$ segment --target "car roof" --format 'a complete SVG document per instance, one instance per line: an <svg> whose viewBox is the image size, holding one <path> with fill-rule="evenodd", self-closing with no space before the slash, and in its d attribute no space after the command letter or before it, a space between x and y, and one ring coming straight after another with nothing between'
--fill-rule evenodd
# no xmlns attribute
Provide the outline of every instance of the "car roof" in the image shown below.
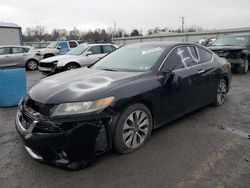
<svg viewBox="0 0 250 188"><path fill-rule="evenodd" d="M104 45L113 45L115 44L107 43L83 43L79 45L82 46L91 46Z"/></svg>
<svg viewBox="0 0 250 188"><path fill-rule="evenodd" d="M182 45L193 45L200 46L194 43L187 42L171 41L155 41L153 42L148 42L136 43L126 45L128 46L146 46L144 47L149 46L161 46L168 47Z"/></svg>
<svg viewBox="0 0 250 188"><path fill-rule="evenodd" d="M2 45L4 46L0 46L1 47L15 47L28 48L33 48L29 46L25 46L11 45Z"/></svg>

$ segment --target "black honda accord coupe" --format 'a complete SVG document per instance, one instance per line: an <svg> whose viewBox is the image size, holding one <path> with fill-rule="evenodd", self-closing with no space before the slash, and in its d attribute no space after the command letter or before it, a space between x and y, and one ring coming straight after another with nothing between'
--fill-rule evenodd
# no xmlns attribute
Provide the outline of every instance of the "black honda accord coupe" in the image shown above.
<svg viewBox="0 0 250 188"><path fill-rule="evenodd" d="M20 103L16 118L16 128L22 138L27 152L35 159L50 164L70 169L76 169L87 166L99 155L113 148L117 153L124 154L137 150L148 142L152 130L195 110L210 104L222 105L230 88L231 76L231 65L209 50L196 44L167 42L152 42L127 45L113 52L89 67L65 72L42 80L31 89L26 97Z"/></svg>

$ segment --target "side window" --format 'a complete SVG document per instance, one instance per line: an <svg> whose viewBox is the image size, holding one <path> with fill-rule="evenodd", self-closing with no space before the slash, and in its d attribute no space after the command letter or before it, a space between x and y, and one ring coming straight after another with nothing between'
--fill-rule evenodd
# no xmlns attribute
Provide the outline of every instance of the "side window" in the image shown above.
<svg viewBox="0 0 250 188"><path fill-rule="evenodd" d="M77 47L77 43L73 41L70 41L69 44L70 48L73 48Z"/></svg>
<svg viewBox="0 0 250 188"><path fill-rule="evenodd" d="M107 45L103 45L103 53L112 53L110 52L114 51L112 47L113 46Z"/></svg>
<svg viewBox="0 0 250 188"><path fill-rule="evenodd" d="M11 53L11 49L8 47L3 47L5 48L0 48L0 55L6 55Z"/></svg>
<svg viewBox="0 0 250 188"><path fill-rule="evenodd" d="M198 49L200 57L200 63L203 63L211 61L212 58L212 54L206 50L198 47Z"/></svg>
<svg viewBox="0 0 250 188"><path fill-rule="evenodd" d="M68 49L68 45L67 42L59 42L58 46L62 47L60 48L63 49Z"/></svg>
<svg viewBox="0 0 250 188"><path fill-rule="evenodd" d="M188 67L190 67L198 64L199 62L198 56L194 47L192 46L188 46L186 47L182 47L178 48L178 52L177 53L178 55L181 59L182 63Z"/></svg>
<svg viewBox="0 0 250 188"><path fill-rule="evenodd" d="M12 51L13 54L26 53L25 49L24 48L14 47L13 46Z"/></svg>
<svg viewBox="0 0 250 188"><path fill-rule="evenodd" d="M30 50L30 48L24 48L25 52L29 52Z"/></svg>
<svg viewBox="0 0 250 188"><path fill-rule="evenodd" d="M173 50L166 60L165 61L163 66L163 70L165 70L170 71L179 69L184 68L184 65L181 58L178 54L178 50L180 48L178 48L174 50Z"/></svg>
<svg viewBox="0 0 250 188"><path fill-rule="evenodd" d="M95 46L91 47L88 51L91 51L93 55L94 54L100 54L101 53L101 49L100 46Z"/></svg>

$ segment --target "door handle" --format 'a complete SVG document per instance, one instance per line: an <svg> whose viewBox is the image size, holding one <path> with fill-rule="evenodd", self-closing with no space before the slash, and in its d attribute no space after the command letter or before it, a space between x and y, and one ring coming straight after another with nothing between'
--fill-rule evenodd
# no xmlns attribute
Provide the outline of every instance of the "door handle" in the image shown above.
<svg viewBox="0 0 250 188"><path fill-rule="evenodd" d="M201 74L205 72L205 71L206 70L202 69L198 71L197 74Z"/></svg>

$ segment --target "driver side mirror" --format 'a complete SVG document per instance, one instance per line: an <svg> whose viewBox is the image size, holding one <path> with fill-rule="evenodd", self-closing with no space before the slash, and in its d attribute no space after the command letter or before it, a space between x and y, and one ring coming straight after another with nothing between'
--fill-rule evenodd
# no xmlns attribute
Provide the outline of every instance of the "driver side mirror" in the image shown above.
<svg viewBox="0 0 250 188"><path fill-rule="evenodd" d="M57 50L58 48L60 51L61 47L62 46L57 46Z"/></svg>
<svg viewBox="0 0 250 188"><path fill-rule="evenodd" d="M87 51L85 55L88 56L94 54L90 51Z"/></svg>

